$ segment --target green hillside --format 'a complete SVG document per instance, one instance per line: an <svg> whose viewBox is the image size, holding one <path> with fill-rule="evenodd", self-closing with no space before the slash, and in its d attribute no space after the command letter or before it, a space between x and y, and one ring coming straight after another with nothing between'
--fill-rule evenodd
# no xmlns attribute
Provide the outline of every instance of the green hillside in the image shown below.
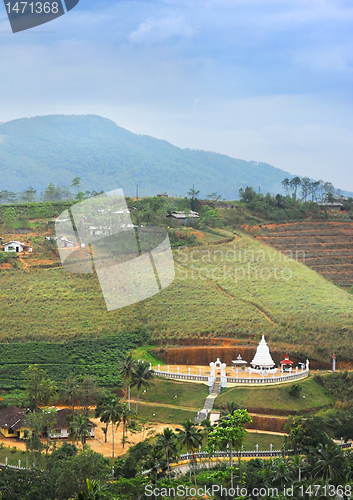
<svg viewBox="0 0 353 500"><path fill-rule="evenodd" d="M174 283L158 294L142 302L117 310L107 312L96 275L70 274L60 268L8 269L0 272L0 297L2 308L0 323L0 341L5 342L36 340L53 341L95 337L107 333L134 330L143 326L151 332L153 338L168 344L177 343L179 338L206 336L215 336L258 339L261 333L265 333L271 345L290 347L291 352L317 359L327 358L333 351L343 359L353 359L352 328L353 296L332 284L303 264L286 258L276 250L261 243L245 234L230 243L218 245L204 244L174 251L176 274Z"/></svg>
<svg viewBox="0 0 353 500"><path fill-rule="evenodd" d="M0 124L0 167L2 188L14 191L22 191L30 186L43 191L52 182L57 185L70 186L72 179L76 176L81 177L83 190L106 190L122 187L127 195L134 196L137 183L143 196L167 192L171 194L184 196L193 183L203 197L216 191L227 199L236 199L239 188L249 185L261 186L262 192L282 192L281 181L286 177L292 178L290 174L265 163L249 162L210 152L178 148L164 141L147 136L136 135L118 126L110 120L95 115L77 116L55 115L20 119Z"/></svg>

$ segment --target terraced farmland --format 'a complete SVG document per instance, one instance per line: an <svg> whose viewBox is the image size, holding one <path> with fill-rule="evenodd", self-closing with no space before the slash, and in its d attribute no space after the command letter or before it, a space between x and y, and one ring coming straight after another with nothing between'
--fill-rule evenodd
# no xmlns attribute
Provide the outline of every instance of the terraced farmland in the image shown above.
<svg viewBox="0 0 353 500"><path fill-rule="evenodd" d="M279 224L271 224L259 226L244 226L243 228L256 238L280 250L288 255L292 255L312 269L321 274L336 284L347 288L353 286L353 222L328 221L320 222L303 222Z"/></svg>

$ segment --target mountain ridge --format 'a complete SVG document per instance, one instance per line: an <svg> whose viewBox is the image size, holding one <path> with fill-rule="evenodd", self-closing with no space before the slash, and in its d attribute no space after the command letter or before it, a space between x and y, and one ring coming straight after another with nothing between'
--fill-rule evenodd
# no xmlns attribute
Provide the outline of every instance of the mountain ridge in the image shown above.
<svg viewBox="0 0 353 500"><path fill-rule="evenodd" d="M190 149L182 149L164 140L145 135L136 134L119 126L112 120L95 115L49 115L27 118L21 118L0 124L0 171L2 175L2 188L14 191L24 190L31 185L36 189L42 191L51 183L69 186L74 177L80 176L83 190L106 190L122 187L126 196L134 196L137 183L141 197L166 192L170 195L185 196L193 184L200 193L200 197L204 197L212 192L216 192L224 198L235 200L241 187L252 186L257 190L260 186L261 192L274 194L284 191L281 183L284 178L293 178L292 174L263 162L249 161L233 158L220 153Z"/></svg>

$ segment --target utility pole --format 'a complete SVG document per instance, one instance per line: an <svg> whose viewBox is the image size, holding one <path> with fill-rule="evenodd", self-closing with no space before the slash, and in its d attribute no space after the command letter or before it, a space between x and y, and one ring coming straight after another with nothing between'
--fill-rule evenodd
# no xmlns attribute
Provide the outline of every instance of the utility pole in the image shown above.
<svg viewBox="0 0 353 500"><path fill-rule="evenodd" d="M136 186L136 200L138 200L138 183Z"/></svg>

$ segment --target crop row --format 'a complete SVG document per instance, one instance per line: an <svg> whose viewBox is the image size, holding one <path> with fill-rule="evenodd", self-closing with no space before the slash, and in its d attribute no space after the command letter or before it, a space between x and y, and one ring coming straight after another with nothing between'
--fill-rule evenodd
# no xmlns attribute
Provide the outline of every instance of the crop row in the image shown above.
<svg viewBox="0 0 353 500"><path fill-rule="evenodd" d="M15 343L0 343L0 389L23 389L25 384L24 371L32 364L37 364L48 372L49 376L57 383L61 383L64 379L73 374L82 377L89 374L96 377L99 384L107 387L120 386L121 380L118 369L118 363L128 352L148 341L149 336L145 330L138 330L131 333L124 333L106 336L96 339L75 340L67 342L57 343L37 342Z"/></svg>

